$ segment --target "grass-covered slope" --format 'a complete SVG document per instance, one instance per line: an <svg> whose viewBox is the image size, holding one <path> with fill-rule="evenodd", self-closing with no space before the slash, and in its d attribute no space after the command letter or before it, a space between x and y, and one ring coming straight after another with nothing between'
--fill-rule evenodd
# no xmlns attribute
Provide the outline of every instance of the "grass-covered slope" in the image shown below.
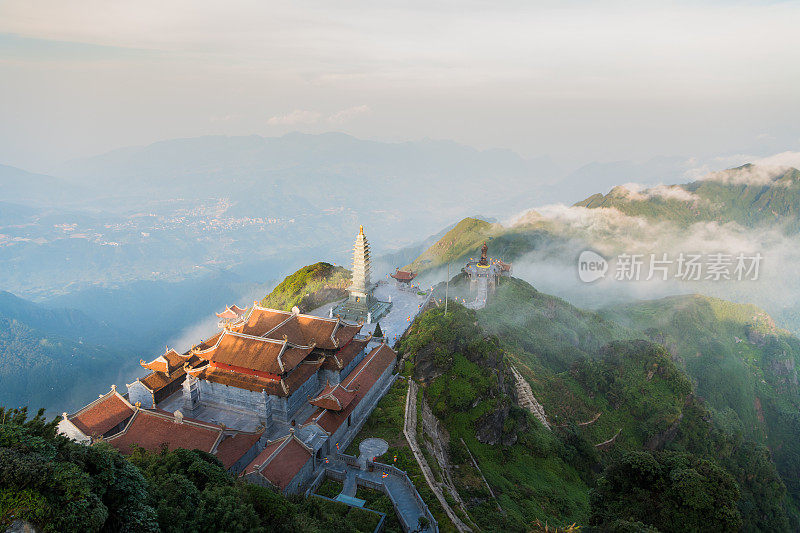
<svg viewBox="0 0 800 533"><path fill-rule="evenodd" d="M347 269L324 262L320 262L302 268L288 276L267 295L261 302L261 306L289 311L295 306L299 307L302 312L308 312L327 303L341 299L347 296L346 289L350 282L350 273Z"/></svg>
<svg viewBox="0 0 800 533"><path fill-rule="evenodd" d="M449 263L458 269L471 259L477 260L480 256L482 243L488 242L490 258L500 258L506 261L511 261L540 247L553 238L547 222L543 219L539 222L523 226L505 227L497 223L491 223L475 218L465 218L427 249L409 265L403 268L419 272L440 267Z"/></svg>
<svg viewBox="0 0 800 533"><path fill-rule="evenodd" d="M595 479L596 471L621 457L627 451L647 451L670 450L694 454L715 462L735 478L741 492L737 505L746 530L788 530L784 496L786 491L765 446L751 440L731 422L729 414L708 407L695 391L695 380L685 372L683 362L660 343L661 335L650 336L634 321L616 322L607 311L601 314L580 310L557 298L540 293L521 280L503 279L490 305L477 312L478 323L488 332L497 334L506 348L512 353L518 369L525 376L557 432L565 432L566 442L578 442L576 449L586 449L586 442L597 455L584 454L570 464L585 463L589 484ZM719 316L747 316L752 321L748 330L759 339L770 329L767 322L753 318L753 308L729 309L719 301ZM724 329L709 329L693 337L707 343L726 338ZM691 324L701 324L701 319L690 314L682 319Z"/></svg>

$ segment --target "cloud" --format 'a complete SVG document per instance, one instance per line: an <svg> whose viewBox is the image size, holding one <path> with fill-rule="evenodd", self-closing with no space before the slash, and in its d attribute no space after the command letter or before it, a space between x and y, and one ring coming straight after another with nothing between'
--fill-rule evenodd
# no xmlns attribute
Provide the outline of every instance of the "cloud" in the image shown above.
<svg viewBox="0 0 800 533"><path fill-rule="evenodd" d="M307 110L295 110L287 114L274 116L267 120L267 123L274 126L279 125L286 125L291 126L303 124L313 124L319 121L321 115L319 112Z"/></svg>
<svg viewBox="0 0 800 533"><path fill-rule="evenodd" d="M755 164L760 165L783 167L791 167L800 169L800 152L787 151L770 156L755 161Z"/></svg>
<svg viewBox="0 0 800 533"><path fill-rule="evenodd" d="M368 105L360 105L341 110L332 114L328 117L328 121L335 124L338 124L346 122L357 116L372 111Z"/></svg>
<svg viewBox="0 0 800 533"><path fill-rule="evenodd" d="M636 183L628 183L619 188L627 192L627 195L631 200L644 201L654 198L659 198L665 200L673 200L685 202L697 202L701 199L696 195L686 190L679 185L666 185L660 184L653 187L649 187Z"/></svg>
<svg viewBox="0 0 800 533"><path fill-rule="evenodd" d="M785 173L787 169L786 165L777 166L773 164L764 164L760 163L755 165L749 165L744 167L722 171L712 172L700 178L701 180L712 181L716 181L724 184L739 185L762 185L775 184L775 179Z"/></svg>

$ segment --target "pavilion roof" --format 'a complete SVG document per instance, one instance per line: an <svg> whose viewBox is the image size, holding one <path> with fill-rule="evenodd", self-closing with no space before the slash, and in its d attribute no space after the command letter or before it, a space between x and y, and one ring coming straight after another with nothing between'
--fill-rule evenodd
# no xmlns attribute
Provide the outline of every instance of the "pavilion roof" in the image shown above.
<svg viewBox="0 0 800 533"><path fill-rule="evenodd" d="M266 479L273 485L281 490L285 489L302 468L312 457L312 450L292 433L287 436L269 443L261 453L246 467L244 474L256 473Z"/></svg>
<svg viewBox="0 0 800 533"><path fill-rule="evenodd" d="M134 414L134 408L123 395L117 392L114 386L110 391L66 418L86 435L92 437L99 437L129 418Z"/></svg>
<svg viewBox="0 0 800 533"><path fill-rule="evenodd" d="M410 281L414 279L417 275L417 273L397 269L395 273L390 276L399 281Z"/></svg>
<svg viewBox="0 0 800 533"><path fill-rule="evenodd" d="M332 385L328 384L317 397L309 400L309 403L319 408L328 409L335 411L340 411L346 408L356 396L356 391L347 389L340 384Z"/></svg>
<svg viewBox="0 0 800 533"><path fill-rule="evenodd" d="M280 375L291 370L307 357L313 350L313 346L299 346L286 341L253 336L232 331L224 330L217 340L216 344L204 350L194 350L195 354L202 359L243 369Z"/></svg>
<svg viewBox="0 0 800 533"><path fill-rule="evenodd" d="M326 408L320 408L310 416L306 423L316 423L326 431L332 434L344 423L355 408L369 391L386 369L396 361L397 354L387 344L382 344L372 350L347 377L340 385L346 389L354 392L353 397L346 406L339 410L334 410Z"/></svg>

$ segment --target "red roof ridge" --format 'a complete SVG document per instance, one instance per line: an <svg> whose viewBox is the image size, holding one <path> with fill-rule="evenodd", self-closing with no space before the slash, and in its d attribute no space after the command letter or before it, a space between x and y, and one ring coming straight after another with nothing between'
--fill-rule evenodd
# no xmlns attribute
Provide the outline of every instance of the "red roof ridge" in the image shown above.
<svg viewBox="0 0 800 533"><path fill-rule="evenodd" d="M112 384L110 390L106 393L101 395L97 398L77 411L68 416L68 418L74 417L86 411L97 404L101 403L110 397L110 396L115 395L129 407L133 410L135 408L124 396L117 391L116 385Z"/></svg>
<svg viewBox="0 0 800 533"><path fill-rule="evenodd" d="M259 465L255 462L259 460L260 454L245 468L245 472L257 472L261 473L274 459L290 442L295 441L301 445L310 455L313 455L313 449L308 446L300 439L296 435L292 427L289 434L283 437L268 442L263 450L267 450L270 446L280 442L280 443Z"/></svg>
<svg viewBox="0 0 800 533"><path fill-rule="evenodd" d="M372 350L367 356L366 363L364 363L355 375L351 374L346 378L348 384L353 382L369 365L372 360L385 347L391 350L386 343L382 343L382 344Z"/></svg>

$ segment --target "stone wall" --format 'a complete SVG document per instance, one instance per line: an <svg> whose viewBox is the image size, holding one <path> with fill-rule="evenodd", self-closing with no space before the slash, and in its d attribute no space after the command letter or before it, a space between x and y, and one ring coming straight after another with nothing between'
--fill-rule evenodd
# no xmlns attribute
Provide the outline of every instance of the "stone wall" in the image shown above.
<svg viewBox="0 0 800 533"><path fill-rule="evenodd" d="M147 408L151 409L155 407L153 395L150 390L145 387L141 382L137 380L134 383L127 385L129 402L134 405L138 402L140 403L142 408Z"/></svg>

